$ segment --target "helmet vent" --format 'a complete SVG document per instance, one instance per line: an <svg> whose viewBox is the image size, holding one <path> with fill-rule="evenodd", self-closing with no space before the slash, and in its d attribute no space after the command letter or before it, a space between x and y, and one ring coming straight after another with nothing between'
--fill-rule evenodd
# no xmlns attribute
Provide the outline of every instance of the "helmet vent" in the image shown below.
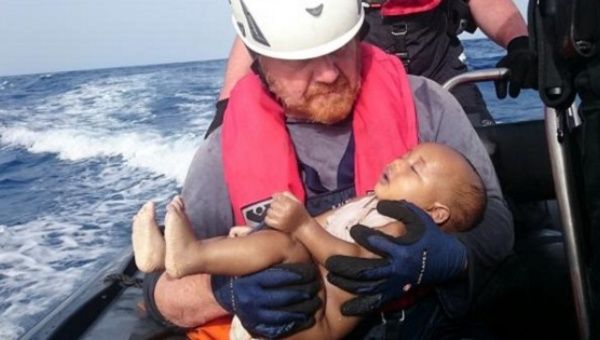
<svg viewBox="0 0 600 340"><path fill-rule="evenodd" d="M239 29L243 37L246 37L246 34L245 29L242 23L238 22L236 22Z"/></svg>
<svg viewBox="0 0 600 340"><path fill-rule="evenodd" d="M244 2L245 1L240 1L244 15L245 15L250 31L251 34L254 40L257 42L270 47L270 45L264 36L259 27L248 10Z"/></svg>
<svg viewBox="0 0 600 340"><path fill-rule="evenodd" d="M306 8L306 11L310 14L315 17L319 17L321 14L324 6L325 5L321 4L319 6L312 8Z"/></svg>

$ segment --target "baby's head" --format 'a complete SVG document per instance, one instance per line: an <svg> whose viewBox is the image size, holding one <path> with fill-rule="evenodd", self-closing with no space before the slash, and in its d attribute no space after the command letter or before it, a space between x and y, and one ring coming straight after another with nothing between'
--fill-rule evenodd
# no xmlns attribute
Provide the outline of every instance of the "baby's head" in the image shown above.
<svg viewBox="0 0 600 340"><path fill-rule="evenodd" d="M415 204L426 211L444 231L462 231L473 227L482 217L486 203L486 193L484 184L472 165L461 154L449 147L441 144L427 143L418 145L400 158L393 161L385 168L374 190L378 200L406 200Z"/></svg>

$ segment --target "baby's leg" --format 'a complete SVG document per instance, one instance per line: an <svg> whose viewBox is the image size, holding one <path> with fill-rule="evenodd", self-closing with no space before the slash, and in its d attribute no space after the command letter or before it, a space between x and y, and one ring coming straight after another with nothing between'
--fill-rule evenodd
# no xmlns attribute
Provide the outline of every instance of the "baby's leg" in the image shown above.
<svg viewBox="0 0 600 340"><path fill-rule="evenodd" d="M165 265L164 261L165 257L165 242L155 221L154 210L154 206L153 202L147 202L139 211L135 216L133 220L132 235L132 241L134 252L135 261L138 269L144 272L151 272L163 270Z"/></svg>
<svg viewBox="0 0 600 340"><path fill-rule="evenodd" d="M191 274L196 274L188 265L187 257L189 258L190 245L196 241L196 237L192 229L191 223L186 215L185 210L184 203L180 196L176 196L167 207L167 212L165 218L165 234L166 248L165 265L167 273L172 277L179 278Z"/></svg>
<svg viewBox="0 0 600 340"><path fill-rule="evenodd" d="M251 233L244 237L223 237L200 240L196 239L184 210L184 202L179 198L175 198L168 206L165 221L165 231L166 249L165 264L167 273L174 278L197 273L206 273L222 275L244 275L260 271L280 263L290 263L310 261L310 256L301 243L295 241L288 235L275 230L266 229Z"/></svg>

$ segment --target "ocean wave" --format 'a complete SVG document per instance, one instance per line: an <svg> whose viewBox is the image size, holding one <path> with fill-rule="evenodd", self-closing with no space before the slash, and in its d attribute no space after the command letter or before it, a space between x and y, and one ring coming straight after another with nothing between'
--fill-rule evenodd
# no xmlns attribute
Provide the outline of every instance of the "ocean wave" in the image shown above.
<svg viewBox="0 0 600 340"><path fill-rule="evenodd" d="M185 99L194 102L203 102L210 103L211 105L215 103L216 97L212 94L194 94L186 92L179 92L174 94L174 97L177 98Z"/></svg>
<svg viewBox="0 0 600 340"><path fill-rule="evenodd" d="M173 179L182 184L196 149L201 141L199 137L191 134L176 136L164 137L154 133L130 132L114 135L106 135L101 132L86 131L71 129L62 129L39 131L20 126L10 127L0 127L0 143L12 146L22 147L33 153L55 153L61 160L75 161L99 157L122 157L127 166L145 169L168 178Z"/></svg>
<svg viewBox="0 0 600 340"><path fill-rule="evenodd" d="M112 77L107 79L95 80L81 85L73 89L55 96L48 98L46 102L36 107L37 114L60 112L60 119L70 124L74 122L83 122L100 126L112 125L111 116L131 116L139 119L140 117L150 115L150 106L155 94L152 88L148 86L148 75L138 75L127 77Z"/></svg>
<svg viewBox="0 0 600 340"><path fill-rule="evenodd" d="M15 339L28 329L71 294L80 285L86 282L100 268L107 264L129 244L130 224L131 218L142 202L149 199L157 202L157 218L161 219L164 215L165 202L176 192L164 179L148 179L143 173L135 172L128 178L124 178L122 167L107 167L96 177L89 179L85 184L85 192L94 193L110 190L113 194L104 193L101 200L88 200L83 193L70 195L61 199L61 203L49 214L41 216L30 221L12 225L0 225L0 310L0 339Z"/></svg>
<svg viewBox="0 0 600 340"><path fill-rule="evenodd" d="M6 80L5 80L1 82L0 83L0 90L3 90L9 87L12 87L12 83L10 81Z"/></svg>
<svg viewBox="0 0 600 340"><path fill-rule="evenodd" d="M144 202L150 200L156 202L158 221L164 217L166 203L180 188L203 131L210 122L219 86L212 86L222 73L222 64L208 69L202 66L190 72L184 68L170 68L106 70L37 75L0 79L0 135L0 199L3 203L0 207L0 339L17 339L60 303L130 244L131 218Z"/></svg>

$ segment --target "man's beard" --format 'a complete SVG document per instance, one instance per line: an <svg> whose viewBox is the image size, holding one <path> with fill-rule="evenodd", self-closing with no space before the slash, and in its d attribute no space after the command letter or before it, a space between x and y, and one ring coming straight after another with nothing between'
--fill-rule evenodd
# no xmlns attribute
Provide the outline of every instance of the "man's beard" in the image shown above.
<svg viewBox="0 0 600 340"><path fill-rule="evenodd" d="M356 100L360 85L360 81L355 84L350 83L345 75L340 73L335 82L330 84L316 83L311 85L304 94L302 98L298 100L292 100L290 97L278 96L288 114L294 117L318 123L327 124L333 124L341 121L350 115L353 106ZM278 91L283 85L276 80L271 78L267 75L267 81L272 92L276 94L284 91Z"/></svg>

